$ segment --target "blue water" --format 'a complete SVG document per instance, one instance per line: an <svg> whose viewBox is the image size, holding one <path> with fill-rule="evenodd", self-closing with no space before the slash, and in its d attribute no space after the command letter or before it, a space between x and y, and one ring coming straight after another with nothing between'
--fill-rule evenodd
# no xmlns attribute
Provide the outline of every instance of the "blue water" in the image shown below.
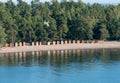
<svg viewBox="0 0 120 83"><path fill-rule="evenodd" d="M119 78L120 72L120 49L101 49L97 50L93 49L91 50L78 50L58 51L49 51L39 52L19 53L12 53L0 54L0 83L119 83L120 81L120 76Z"/></svg>

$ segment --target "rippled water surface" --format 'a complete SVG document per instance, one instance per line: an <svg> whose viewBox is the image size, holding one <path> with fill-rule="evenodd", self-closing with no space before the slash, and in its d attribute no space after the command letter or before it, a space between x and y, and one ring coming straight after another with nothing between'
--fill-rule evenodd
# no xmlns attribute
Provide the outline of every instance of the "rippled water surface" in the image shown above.
<svg viewBox="0 0 120 83"><path fill-rule="evenodd" d="M24 53L26 52L18 53L10 53L0 54L0 83L120 83L120 76L119 78L120 72L120 49L100 49L98 50L92 49L90 50L70 50L56 51L32 52Z"/></svg>

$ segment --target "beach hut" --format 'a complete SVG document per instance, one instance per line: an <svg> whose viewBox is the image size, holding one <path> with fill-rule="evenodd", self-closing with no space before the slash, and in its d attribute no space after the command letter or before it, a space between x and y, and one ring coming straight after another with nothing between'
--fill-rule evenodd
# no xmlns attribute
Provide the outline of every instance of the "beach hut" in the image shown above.
<svg viewBox="0 0 120 83"><path fill-rule="evenodd" d="M23 42L23 46L26 46L26 42Z"/></svg>
<svg viewBox="0 0 120 83"><path fill-rule="evenodd" d="M47 45L50 45L51 42L47 42Z"/></svg>
<svg viewBox="0 0 120 83"><path fill-rule="evenodd" d="M64 41L62 39L61 44L64 44Z"/></svg>
<svg viewBox="0 0 120 83"><path fill-rule="evenodd" d="M56 43L57 42L53 41L53 45L56 45Z"/></svg>
<svg viewBox="0 0 120 83"><path fill-rule="evenodd" d="M18 43L16 41L15 46L16 47L18 47Z"/></svg>
<svg viewBox="0 0 120 83"><path fill-rule="evenodd" d="M67 40L65 40L65 44L68 44Z"/></svg>
<svg viewBox="0 0 120 83"><path fill-rule="evenodd" d="M39 44L40 43L36 42L36 46L39 46Z"/></svg>
<svg viewBox="0 0 120 83"><path fill-rule="evenodd" d="M19 42L19 46L22 46L22 42Z"/></svg>
<svg viewBox="0 0 120 83"><path fill-rule="evenodd" d="M73 40L73 44L77 43L75 42L77 41Z"/></svg>
<svg viewBox="0 0 120 83"><path fill-rule="evenodd" d="M42 42L39 42L39 45L42 45Z"/></svg>
<svg viewBox="0 0 120 83"><path fill-rule="evenodd" d="M68 43L71 44L71 40L68 40Z"/></svg>
<svg viewBox="0 0 120 83"><path fill-rule="evenodd" d="M57 45L61 44L59 43L61 42L57 41Z"/></svg>
<svg viewBox="0 0 120 83"><path fill-rule="evenodd" d="M34 44L36 43L32 42L32 46L36 45Z"/></svg>
<svg viewBox="0 0 120 83"><path fill-rule="evenodd" d="M81 41L77 40L77 44L80 44L80 42Z"/></svg>

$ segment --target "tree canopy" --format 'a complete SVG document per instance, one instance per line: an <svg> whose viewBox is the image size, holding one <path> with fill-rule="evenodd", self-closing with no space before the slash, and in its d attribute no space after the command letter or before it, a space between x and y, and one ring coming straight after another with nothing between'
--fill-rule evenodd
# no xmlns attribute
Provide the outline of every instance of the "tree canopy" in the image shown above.
<svg viewBox="0 0 120 83"><path fill-rule="evenodd" d="M79 0L76 2L72 0L66 1L68 0L61 0L63 1L59 2L56 0L52 0L51 2L47 2L43 3L38 0L32 0L31 4L29 4L21 0L17 0L17 4L13 3L12 0L8 0L6 3L0 2L0 36L3 40L2 42L0 39L0 43L6 42L9 43L13 42L11 43L22 41L20 42L44 41L64 40L90 40L94 39L101 40L120 40L120 4L116 5L104 5L96 3L92 4L86 4Z"/></svg>

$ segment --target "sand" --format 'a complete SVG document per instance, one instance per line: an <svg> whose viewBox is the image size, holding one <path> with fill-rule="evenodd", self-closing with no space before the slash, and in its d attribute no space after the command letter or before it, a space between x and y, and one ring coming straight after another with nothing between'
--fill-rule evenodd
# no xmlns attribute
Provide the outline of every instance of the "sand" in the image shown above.
<svg viewBox="0 0 120 83"><path fill-rule="evenodd" d="M47 45L33 46L27 46L13 47L8 47L0 48L0 53L4 53L15 52L23 52L36 51L40 51L55 50L63 50L78 49L94 49L109 48L120 48L120 42L114 42L116 41L112 42L108 42L96 43L86 43L74 44L70 44L56 45Z"/></svg>

